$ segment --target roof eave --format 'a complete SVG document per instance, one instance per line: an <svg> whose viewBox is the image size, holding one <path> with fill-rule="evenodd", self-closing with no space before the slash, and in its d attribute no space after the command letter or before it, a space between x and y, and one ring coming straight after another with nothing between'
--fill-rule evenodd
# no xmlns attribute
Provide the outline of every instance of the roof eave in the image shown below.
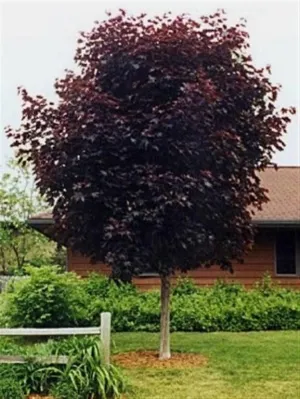
<svg viewBox="0 0 300 399"><path fill-rule="evenodd" d="M253 219L252 222L254 225L267 227L268 226L276 227L282 226L280 227L287 226L299 226L300 228L300 220L277 220L257 219ZM28 219L28 224L32 226L43 225L52 225L54 224L54 220L49 218L45 219L41 218L37 218L33 219Z"/></svg>
<svg viewBox="0 0 300 399"><path fill-rule="evenodd" d="M255 225L259 227L296 227L300 228L300 220L263 220L255 219L251 222Z"/></svg>
<svg viewBox="0 0 300 399"><path fill-rule="evenodd" d="M36 218L38 219L28 219L27 223L31 226L42 225L50 225L54 224L54 220L52 219L46 219L38 218L40 219Z"/></svg>

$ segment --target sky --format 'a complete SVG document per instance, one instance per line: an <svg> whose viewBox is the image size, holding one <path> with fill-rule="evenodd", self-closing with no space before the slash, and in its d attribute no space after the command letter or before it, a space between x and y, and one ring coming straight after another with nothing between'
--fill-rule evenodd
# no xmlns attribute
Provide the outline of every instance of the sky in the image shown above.
<svg viewBox="0 0 300 399"><path fill-rule="evenodd" d="M21 111L21 103L17 93L17 86L24 86L30 94L40 94L55 100L54 85L55 78L64 76L64 69L74 69L73 57L75 52L79 31L90 31L95 20L106 19L105 10L116 11L121 7L133 14L145 12L151 15L171 11L175 14L188 13L194 17L213 13L218 8L223 8L227 13L230 22L236 22L242 17L248 20L247 26L250 37L251 53L256 65L262 67L271 63L273 83L282 83L282 90L279 99L279 106L295 106L299 109L284 138L286 145L285 150L275 155L274 161L281 165L300 165L299 96L300 78L300 29L299 25L300 15L299 11L300 0L264 1L239 1L153 0L146 3L136 0L120 1L116 0L80 1L37 1L33 2L9 0L5 2L0 0L0 61L1 95L0 118L0 173L3 172L5 163L13 154L3 128L8 125L19 127Z"/></svg>

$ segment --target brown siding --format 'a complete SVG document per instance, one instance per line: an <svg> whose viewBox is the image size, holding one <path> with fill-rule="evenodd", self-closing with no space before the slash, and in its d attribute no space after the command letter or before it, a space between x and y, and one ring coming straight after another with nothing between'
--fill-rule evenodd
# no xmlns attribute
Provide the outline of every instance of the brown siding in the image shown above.
<svg viewBox="0 0 300 399"><path fill-rule="evenodd" d="M300 277L283 277L275 275L275 250L274 246L275 240L275 232L271 230L263 230L257 235L255 244L252 250L245 258L243 264L233 263L234 273L223 271L218 267L214 266L210 268L199 268L191 271L186 275L193 278L197 285L202 286L209 286L214 284L218 278L231 282L239 282L250 288L256 282L261 279L267 271L273 278L283 286L290 287L300 288ZM106 265L98 263L92 264L89 259L68 250L68 269L75 272L81 276L85 277L92 272L98 272L106 275L110 275L110 268ZM132 280L140 289L147 289L158 288L160 283L158 277L139 277ZM174 283L180 274L177 274L173 279Z"/></svg>

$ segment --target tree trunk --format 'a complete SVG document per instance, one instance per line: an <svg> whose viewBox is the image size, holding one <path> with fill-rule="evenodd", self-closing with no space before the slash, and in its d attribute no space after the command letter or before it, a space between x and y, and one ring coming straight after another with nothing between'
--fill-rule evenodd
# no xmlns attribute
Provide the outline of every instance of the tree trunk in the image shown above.
<svg viewBox="0 0 300 399"><path fill-rule="evenodd" d="M161 310L160 329L161 333L160 340L160 352L159 356L160 360L165 360L171 358L170 345L170 302L171 280L171 276L161 276Z"/></svg>
<svg viewBox="0 0 300 399"><path fill-rule="evenodd" d="M23 264L21 263L20 256L18 252L18 250L15 246L11 244L12 245L10 245L15 255L17 264L17 269L20 270L22 269Z"/></svg>
<svg viewBox="0 0 300 399"><path fill-rule="evenodd" d="M3 274L6 274L7 269L6 266L6 260L5 253L3 249L3 248L0 247L1 261L2 270Z"/></svg>

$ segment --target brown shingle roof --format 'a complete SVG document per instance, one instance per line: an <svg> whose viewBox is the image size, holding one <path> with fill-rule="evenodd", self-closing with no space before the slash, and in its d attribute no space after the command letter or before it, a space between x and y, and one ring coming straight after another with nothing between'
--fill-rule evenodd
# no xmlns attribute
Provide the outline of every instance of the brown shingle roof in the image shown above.
<svg viewBox="0 0 300 399"><path fill-rule="evenodd" d="M253 218L256 221L277 222L300 222L300 167L279 167L277 171L273 168L267 168L264 172L260 173L261 182L263 187L269 189L268 196L270 201L264 205L262 211L258 211Z"/></svg>
<svg viewBox="0 0 300 399"><path fill-rule="evenodd" d="M35 215L30 218L32 219L52 219L52 214L51 210L43 212L42 212Z"/></svg>
<svg viewBox="0 0 300 399"><path fill-rule="evenodd" d="M39 221L40 222L45 220L46 221L51 221L52 219L52 214L51 210L47 210L49 211L42 212L31 216L29 219L30 224L34 224Z"/></svg>
<svg viewBox="0 0 300 399"><path fill-rule="evenodd" d="M264 205L262 211L257 211L253 219L256 222L268 223L285 222L293 222L300 223L300 167L279 167L277 171L273 168L268 168L263 172L259 174L262 182L263 187L269 190L268 194L270 201ZM35 215L30 220L33 225L38 221L40 223L45 220L49 222L52 218L51 211L46 212Z"/></svg>

